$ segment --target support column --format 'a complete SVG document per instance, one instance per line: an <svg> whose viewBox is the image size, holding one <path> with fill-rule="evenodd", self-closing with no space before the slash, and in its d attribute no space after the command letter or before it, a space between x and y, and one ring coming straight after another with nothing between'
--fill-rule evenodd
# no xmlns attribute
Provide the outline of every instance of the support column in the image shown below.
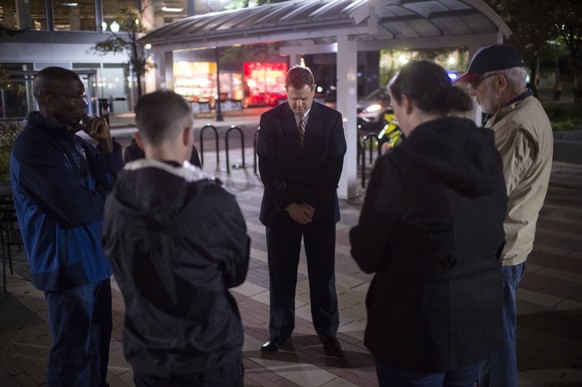
<svg viewBox="0 0 582 387"><path fill-rule="evenodd" d="M174 90L173 65L173 54L172 50L167 52L160 52L158 56L159 60L159 68L158 72L159 76L158 84L158 88L161 89Z"/></svg>
<svg viewBox="0 0 582 387"><path fill-rule="evenodd" d="M345 136L347 144L347 150L344 160L343 171L340 180L338 190L338 196L343 199L349 199L357 196L357 103L357 39L353 36L343 35L337 37L338 46L337 57L337 110L343 115L343 123Z"/></svg>

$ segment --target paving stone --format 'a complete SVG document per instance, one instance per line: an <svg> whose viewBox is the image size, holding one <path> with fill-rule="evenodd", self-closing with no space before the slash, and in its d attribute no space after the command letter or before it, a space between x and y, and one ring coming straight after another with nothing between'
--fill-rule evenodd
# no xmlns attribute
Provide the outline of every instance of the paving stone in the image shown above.
<svg viewBox="0 0 582 387"><path fill-rule="evenodd" d="M312 325L306 262L302 252L299 266L296 299L296 327L292 337L292 349L271 356L260 353L260 346L268 338L269 292L265 229L258 219L262 189L259 180L253 176L247 180L241 171L232 171L231 176L223 180L230 190L236 195L247 221L247 227L252 238L251 263L247 282L232 291L240 309L245 331L245 342L243 350L245 371L245 386L377 386L374 358L362 343L366 322L365 296L372 276L360 271L350 255L349 231L357 222L364 196L348 201L340 200L342 219L337 227L336 278L340 311L340 329L338 335L346 357L342 360L325 357ZM517 341L520 387L582 386L582 275L582 186L562 183L560 187L551 186L538 225L538 236L526 268L527 272L518 293L518 330ZM26 257L20 252L15 254L15 274L8 277L9 294L0 294L0 386L35 386L43 383L51 340L47 323L48 315L43 293L33 288ZM108 381L112 387L133 386L133 372L123 356L122 345L123 316L125 307L121 294L113 281L112 301L114 326L110 354ZM559 177L562 170L582 181L582 167L557 163L552 178Z"/></svg>

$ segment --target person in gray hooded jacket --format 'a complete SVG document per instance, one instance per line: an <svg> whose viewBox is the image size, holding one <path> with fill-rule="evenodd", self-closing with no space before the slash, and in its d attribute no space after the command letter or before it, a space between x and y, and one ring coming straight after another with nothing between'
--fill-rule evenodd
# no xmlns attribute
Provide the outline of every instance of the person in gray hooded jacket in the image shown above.
<svg viewBox="0 0 582 387"><path fill-rule="evenodd" d="M450 115L456 111L469 111L473 103L464 91L453 86L445 71L439 65L426 61L416 61L405 65L389 84L391 103L406 140L376 162L367 191L358 225L350 231L352 255L363 271L375 274L366 299L368 321L365 333L365 343L375 357L380 386L422 385L439 386L473 386L478 376L480 364L492 354L501 343L502 279L498 258L504 242L503 220L505 216L506 198L501 158L495 147L493 131L478 127L471 120Z"/></svg>
<svg viewBox="0 0 582 387"><path fill-rule="evenodd" d="M243 386L242 352L243 328L236 301L228 290L245 282L249 262L250 240L246 233L245 221L235 198L215 181L188 162L192 148L192 134L193 116L184 98L171 91L158 91L141 97L136 105L136 120L139 130L135 138L144 150L146 158L126 164L113 191L106 201L103 243L125 300L126 312L124 324L124 353L134 372L134 380L137 387L162 386Z"/></svg>

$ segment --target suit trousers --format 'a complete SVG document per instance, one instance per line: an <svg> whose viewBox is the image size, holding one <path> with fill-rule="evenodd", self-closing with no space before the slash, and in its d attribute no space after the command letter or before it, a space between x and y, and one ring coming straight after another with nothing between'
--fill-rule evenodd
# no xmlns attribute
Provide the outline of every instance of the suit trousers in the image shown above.
<svg viewBox="0 0 582 387"><path fill-rule="evenodd" d="M279 337L284 338L290 336L294 329L295 305L295 297L298 265L300 256L301 242L303 237L308 270L311 310L314 327L319 336L336 336L339 323L339 317L337 297L335 282L335 235L336 227L334 221L318 222L316 218L312 223L304 225L297 223L288 216L274 226L266 227L266 232L270 288L270 337L275 338Z"/></svg>

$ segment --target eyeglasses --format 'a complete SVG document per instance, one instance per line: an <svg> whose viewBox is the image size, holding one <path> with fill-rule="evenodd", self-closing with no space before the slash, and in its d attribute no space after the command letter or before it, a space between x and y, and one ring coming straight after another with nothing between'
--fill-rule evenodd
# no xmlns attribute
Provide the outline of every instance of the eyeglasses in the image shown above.
<svg viewBox="0 0 582 387"><path fill-rule="evenodd" d="M53 94L62 97L66 98L74 102L78 102L87 101L88 97L86 94L78 95L68 95L56 93L51 93Z"/></svg>
<svg viewBox="0 0 582 387"><path fill-rule="evenodd" d="M486 79L493 76L498 75L498 73L491 73L469 83L471 87L471 88L475 90L479 88L479 87L485 79Z"/></svg>

